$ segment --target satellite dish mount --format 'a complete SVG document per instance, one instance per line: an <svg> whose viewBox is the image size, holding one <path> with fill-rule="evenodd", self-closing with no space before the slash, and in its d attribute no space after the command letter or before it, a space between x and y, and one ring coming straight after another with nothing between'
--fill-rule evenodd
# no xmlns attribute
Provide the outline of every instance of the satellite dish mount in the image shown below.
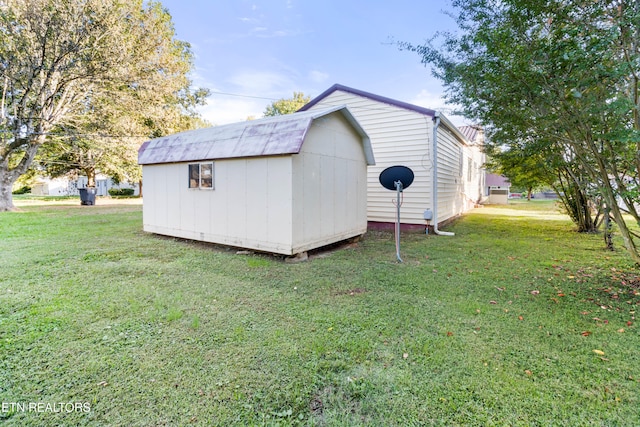
<svg viewBox="0 0 640 427"><path fill-rule="evenodd" d="M398 262L403 262L400 255L400 208L402 204L402 192L411 185L414 179L414 174L412 170L405 166L398 165L389 167L382 171L379 177L379 180L382 186L389 190L396 190L397 196L394 202L397 208L396 215L395 233L396 253Z"/></svg>

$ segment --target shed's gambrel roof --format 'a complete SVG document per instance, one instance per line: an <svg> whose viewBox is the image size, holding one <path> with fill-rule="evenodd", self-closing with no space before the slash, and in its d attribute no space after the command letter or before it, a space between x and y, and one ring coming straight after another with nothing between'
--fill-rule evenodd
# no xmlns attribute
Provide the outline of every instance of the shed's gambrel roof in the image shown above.
<svg viewBox="0 0 640 427"><path fill-rule="evenodd" d="M142 144L138 152L138 163L142 165L237 158L294 154L299 153L308 130L314 120L335 112L341 113L363 140L365 155L368 164L374 164L373 153L368 136L345 105L327 109L290 114L183 132L150 140Z"/></svg>
<svg viewBox="0 0 640 427"><path fill-rule="evenodd" d="M401 101L345 86L340 84L335 84L313 99L308 103L301 107L299 111L307 111L315 105L319 103L334 92L339 91L349 93L376 101L393 106L411 111L428 116L432 118L436 116L437 111ZM466 145L470 142L467 138L460 130L443 115L440 112L439 116L443 124L456 135L458 139Z"/></svg>

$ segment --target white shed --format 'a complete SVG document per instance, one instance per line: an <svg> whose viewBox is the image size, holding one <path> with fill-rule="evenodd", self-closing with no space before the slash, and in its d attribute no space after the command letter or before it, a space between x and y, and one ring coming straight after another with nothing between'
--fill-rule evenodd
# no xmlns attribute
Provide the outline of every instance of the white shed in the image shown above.
<svg viewBox="0 0 640 427"><path fill-rule="evenodd" d="M369 138L345 105L332 108L274 117L190 131L155 139L144 143L139 150L139 162L143 167L144 202L143 207L143 226L145 231L161 234L287 255L292 255L363 234L367 228L366 205L367 165L374 165L374 159Z"/></svg>
<svg viewBox="0 0 640 427"><path fill-rule="evenodd" d="M391 223L395 221L396 209L392 201L396 196L382 187L378 180L380 172L391 165L410 166L416 177L411 187L404 192L401 220L403 224L425 225L424 211L429 209L440 224L471 209L481 200L484 183L484 158L480 133L478 139L470 140L444 116L436 111L336 84L302 107L300 111L311 111L346 104L370 137L377 165L368 169L368 219L371 225L378 223ZM436 144L432 143L436 135Z"/></svg>

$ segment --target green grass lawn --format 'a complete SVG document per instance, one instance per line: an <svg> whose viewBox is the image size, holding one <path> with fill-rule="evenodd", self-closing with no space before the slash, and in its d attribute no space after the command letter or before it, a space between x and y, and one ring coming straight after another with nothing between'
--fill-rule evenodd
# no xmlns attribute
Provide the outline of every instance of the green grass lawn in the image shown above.
<svg viewBox="0 0 640 427"><path fill-rule="evenodd" d="M571 223L547 202L519 202L503 207L482 207L446 228L454 237L409 233L402 235L402 264L396 263L393 234L371 231L358 246L317 256L305 263L291 264L267 255L235 255L235 250L142 233L140 205L79 206L77 199L65 203L25 204L20 212L0 213L0 421L12 426L65 426L314 425L319 426L382 425L502 426L507 425L640 426L640 336L635 317L640 306L637 273L617 241L617 252L604 251L602 236L574 233ZM17 409L16 404L40 403L39 412ZM80 403L82 410L69 411L68 403Z"/></svg>

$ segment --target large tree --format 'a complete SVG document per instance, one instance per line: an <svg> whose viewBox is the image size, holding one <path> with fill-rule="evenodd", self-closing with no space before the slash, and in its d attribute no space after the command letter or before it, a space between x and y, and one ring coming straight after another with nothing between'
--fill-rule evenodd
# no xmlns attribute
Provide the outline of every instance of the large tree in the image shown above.
<svg viewBox="0 0 640 427"><path fill-rule="evenodd" d="M591 185L609 208L631 257L640 264L640 257L634 233L625 221L624 213L630 214L636 222L640 222L635 206L639 202L640 146L639 90L640 62L640 3L632 0L454 0L453 4L457 11L458 34L446 34L423 45L402 44L404 48L419 52L424 63L433 65L435 74L445 82L448 99L462 106L466 116L487 124L492 141L499 144L513 145L515 141L534 142L549 148L567 164L578 165L571 172L581 173L572 180L583 188Z"/></svg>
<svg viewBox="0 0 640 427"><path fill-rule="evenodd" d="M311 100L310 96L306 96L301 92L293 92L293 97L288 99L284 98L278 100L273 102L267 106L264 112L265 117L281 115L291 114L297 111Z"/></svg>
<svg viewBox="0 0 640 427"><path fill-rule="evenodd" d="M193 95L187 74L193 64L188 44L175 40L170 16L157 2L140 0L8 0L0 3L0 80L3 86L0 107L0 211L13 209L11 190L16 179L27 171L40 148L49 144L78 144L78 135L86 141L88 131L106 125L110 137L117 136L117 132L139 137L150 136L172 130L163 128L169 107L189 100ZM119 122L117 131L107 123ZM97 118L106 118L107 122L96 124Z"/></svg>

